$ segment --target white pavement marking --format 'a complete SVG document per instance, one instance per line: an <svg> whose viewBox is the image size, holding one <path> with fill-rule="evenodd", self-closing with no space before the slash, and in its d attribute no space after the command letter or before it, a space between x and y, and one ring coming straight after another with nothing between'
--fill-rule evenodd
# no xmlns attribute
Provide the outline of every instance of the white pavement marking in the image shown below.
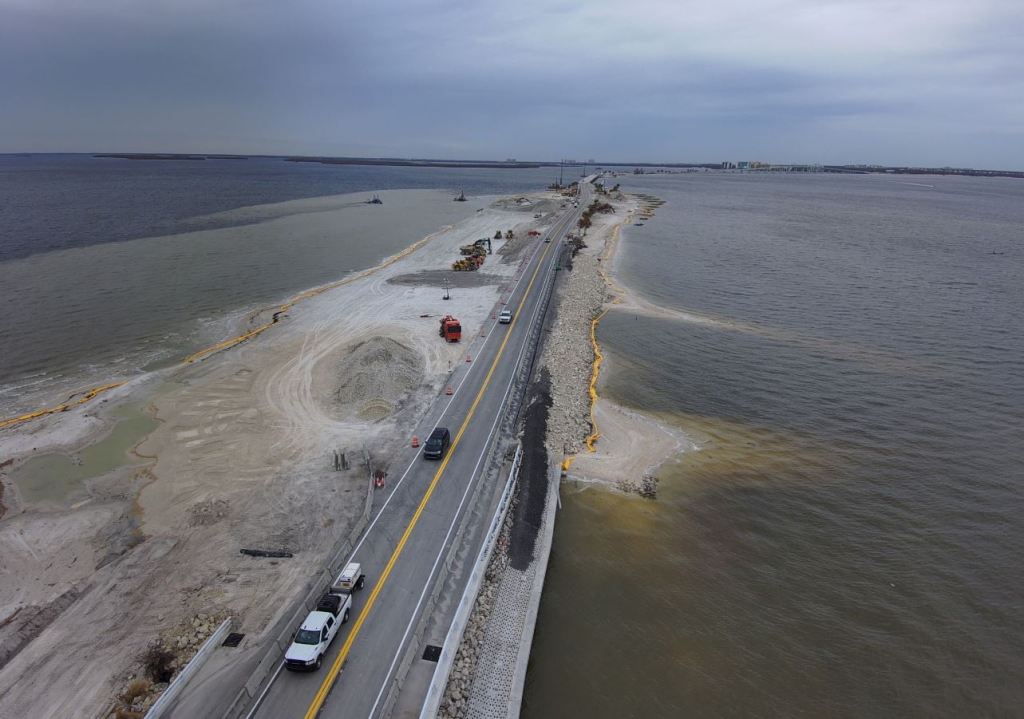
<svg viewBox="0 0 1024 719"><path fill-rule="evenodd" d="M353 559L374 528L419 457L420 452L417 452L375 516L352 551L346 563ZM258 711L263 701L284 668L284 663L282 662L261 693L245 719L251 719ZM463 376L455 388L439 418L430 431L438 426L445 413L454 401L471 372L471 367ZM495 321L476 354L480 355L493 334L493 329L498 325ZM517 292L525 277L525 273L519 277L509 293L509 297ZM543 241L538 241L528 264L533 262L541 248Z"/></svg>
<svg viewBox="0 0 1024 719"><path fill-rule="evenodd" d="M431 586L437 568L440 563L452 534L461 516L463 507L470 491L477 483L479 470L493 438L495 430L501 418L522 361L528 342L524 341L514 364L511 377L495 414L495 418L471 475L471 480L467 484L444 540L441 545L413 612L369 714L370 719L374 716L396 666L402 653L409 635L416 620L428 590ZM537 320L542 303L538 301L528 326L532 328Z"/></svg>
<svg viewBox="0 0 1024 719"><path fill-rule="evenodd" d="M285 666L284 662L282 662L277 669L264 689L259 696L254 706L246 716L246 719L251 719L258 710L263 700L272 687L274 682Z"/></svg>

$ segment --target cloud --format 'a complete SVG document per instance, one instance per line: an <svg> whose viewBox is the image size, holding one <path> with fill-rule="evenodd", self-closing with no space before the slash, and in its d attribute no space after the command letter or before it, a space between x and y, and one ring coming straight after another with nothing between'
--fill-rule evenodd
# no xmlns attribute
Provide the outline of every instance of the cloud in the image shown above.
<svg viewBox="0 0 1024 719"><path fill-rule="evenodd" d="M556 157L573 154L623 160L710 160L746 156L775 160L840 161L870 150L872 162L1024 166L1023 50L1024 4L1007 0L703 0L622 0L482 2L463 0L387 0L371 3L236 1L216 5L190 0L139 3L120 0L0 0L0 88L12 109L0 115L0 150L171 150L331 154L446 155L456 157Z"/></svg>

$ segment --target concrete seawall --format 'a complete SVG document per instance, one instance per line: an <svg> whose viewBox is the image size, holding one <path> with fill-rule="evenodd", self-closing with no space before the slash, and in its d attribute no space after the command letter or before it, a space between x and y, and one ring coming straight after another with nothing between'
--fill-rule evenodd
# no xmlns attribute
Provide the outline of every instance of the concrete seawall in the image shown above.
<svg viewBox="0 0 1024 719"><path fill-rule="evenodd" d="M553 539L563 459L587 446L585 440L594 430L588 389L594 367L594 351L591 339L592 323L610 296L602 264L610 258L621 224L629 221L636 202L621 195L612 198L616 212L597 216L586 240L589 246L574 257L566 256L561 280L558 284L555 315L549 320L538 372L529 391L522 438L524 459L512 508L507 517L453 664L437 716L447 719L511 719L519 715L534 632Z"/></svg>

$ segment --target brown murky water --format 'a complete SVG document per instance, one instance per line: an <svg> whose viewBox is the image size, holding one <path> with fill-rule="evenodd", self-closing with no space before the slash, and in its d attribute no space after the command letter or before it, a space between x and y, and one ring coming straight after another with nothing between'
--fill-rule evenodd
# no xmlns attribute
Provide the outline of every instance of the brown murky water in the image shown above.
<svg viewBox="0 0 1024 719"><path fill-rule="evenodd" d="M881 177L762 177L721 175L632 180L669 201L645 227L627 231L621 268L624 280L661 305L714 321L650 319L612 311L601 325L600 339L614 358L615 373L603 379L605 393L639 409L655 411L690 434L703 447L662 468L659 499L651 501L566 484L527 683L524 717L1020 717L1024 701L1024 563L1024 273L1024 184L933 178L934 188L909 187Z"/></svg>

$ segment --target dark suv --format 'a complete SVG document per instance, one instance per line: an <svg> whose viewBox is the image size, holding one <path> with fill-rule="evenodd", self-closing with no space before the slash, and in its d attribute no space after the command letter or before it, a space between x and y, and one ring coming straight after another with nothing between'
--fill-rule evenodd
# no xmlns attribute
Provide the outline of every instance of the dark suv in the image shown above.
<svg viewBox="0 0 1024 719"><path fill-rule="evenodd" d="M448 448L450 443L450 433L448 429L444 427L436 427L424 445L423 454L424 458L429 459L442 459Z"/></svg>

